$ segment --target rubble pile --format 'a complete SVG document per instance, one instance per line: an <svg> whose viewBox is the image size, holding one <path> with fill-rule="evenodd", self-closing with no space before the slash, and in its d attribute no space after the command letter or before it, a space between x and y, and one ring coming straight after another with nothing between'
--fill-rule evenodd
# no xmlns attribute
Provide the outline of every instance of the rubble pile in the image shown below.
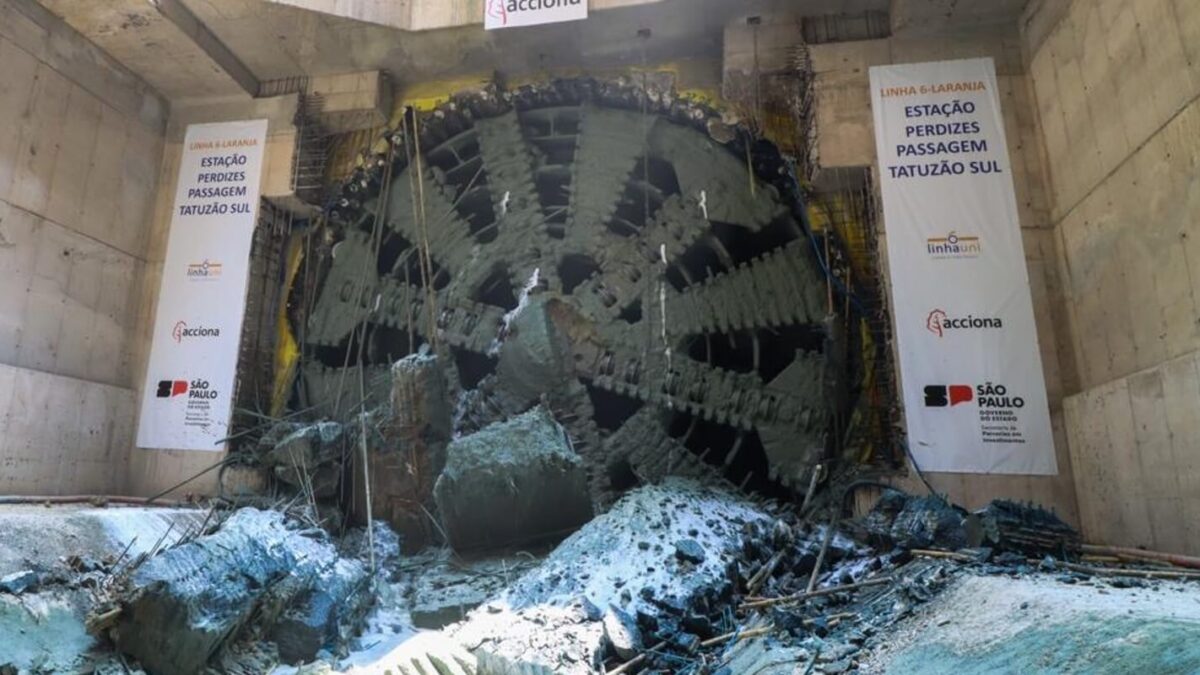
<svg viewBox="0 0 1200 675"><path fill-rule="evenodd" d="M732 492L681 479L669 479L661 485L636 489L563 542L541 565L522 576L498 596L470 614L466 621L448 629L448 634L475 653L484 672L591 673L616 654L632 654L644 647L669 640L685 648L713 635L721 609L731 604L737 579L737 559L749 541L770 531L770 518L751 501Z"/></svg>
<svg viewBox="0 0 1200 675"><path fill-rule="evenodd" d="M342 557L322 529L301 529L277 511L243 508L232 515L213 533L182 544L153 557L133 571L118 598L119 614L110 635L119 651L138 660L151 675L199 673L230 644L250 632L274 644L280 662L297 664L312 660L323 650L336 650L358 626L371 601L368 570L361 560Z"/></svg>

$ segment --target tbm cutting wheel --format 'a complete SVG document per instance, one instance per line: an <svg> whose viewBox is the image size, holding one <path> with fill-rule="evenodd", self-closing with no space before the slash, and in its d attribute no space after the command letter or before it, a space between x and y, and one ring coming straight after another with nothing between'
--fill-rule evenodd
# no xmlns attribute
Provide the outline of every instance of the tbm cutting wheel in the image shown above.
<svg viewBox="0 0 1200 675"><path fill-rule="evenodd" d="M376 370L432 341L419 258L423 240L431 257L438 347L452 359L459 386L457 430L462 433L540 403L551 408L588 464L594 496L603 503L633 485L669 474L722 474L735 484L760 489L800 488L826 449L829 413L824 390L826 287L808 238L776 188L752 176L745 160L704 132L649 113L587 104L508 111L470 120L436 146L423 148L419 186L415 161L395 171L337 243L303 336L312 356L304 371L309 404L331 397L331 385L362 342L363 359ZM353 337L366 316L366 341ZM373 235L375 213L384 213L379 234Z"/></svg>

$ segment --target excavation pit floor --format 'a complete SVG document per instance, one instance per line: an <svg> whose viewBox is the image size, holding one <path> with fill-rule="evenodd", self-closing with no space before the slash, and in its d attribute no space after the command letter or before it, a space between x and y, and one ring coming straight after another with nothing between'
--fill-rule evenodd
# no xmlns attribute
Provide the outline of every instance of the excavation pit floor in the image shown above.
<svg viewBox="0 0 1200 675"><path fill-rule="evenodd" d="M980 575L964 570L934 599L888 629L873 636L872 644L843 664L792 639L748 640L729 650L735 675L739 665L751 668L755 675L790 675L803 672L815 657L814 673L845 672L903 675L957 675L1020 673L1024 675L1149 673L1181 675L1200 672L1200 583L1156 581L1130 587L1106 578L1065 584L1052 573L1033 572L1021 575ZM466 653L442 632L416 629L408 623L402 631L365 634L358 644L362 647L330 672L363 675L382 675L403 662L426 654L444 659ZM410 598L397 595L385 599L376 617L406 617ZM298 672L291 668L274 670L275 675Z"/></svg>
<svg viewBox="0 0 1200 675"><path fill-rule="evenodd" d="M1200 584L1159 582L1143 587L1117 588L1104 578L1085 583L1067 584L1050 575L1034 574L1014 578L1005 576L978 576L967 574L881 639L881 647L860 662L860 672L902 675L961 675L965 673L1021 673L1026 675L1060 673L1118 674L1129 673L1183 674L1200 672Z"/></svg>
<svg viewBox="0 0 1200 675"><path fill-rule="evenodd" d="M1145 580L1069 571L1047 559L1037 566L1018 556L974 563L897 553L847 541L839 535L831 539L838 554L827 563L819 588L859 587L816 599L746 612L746 598L713 595L702 601L733 623L714 627L713 635L735 629L740 636L690 653L674 644L653 666L628 673L731 675L794 675L798 673L893 673L901 675L1030 674L1200 673L1200 581ZM681 483L664 489L644 490L622 508L641 503L661 520L670 513L671 524L636 526L637 518L617 508L611 515L554 549L463 559L442 548L388 559L375 585L374 605L362 630L351 638L341 656L323 651L319 663L296 668L267 657L238 661L240 669L212 671L282 675L448 673L459 675L574 672L557 668L529 671L494 666L466 626L483 624L492 639L542 635L549 650L567 649L548 636L591 628L554 625L554 611L570 611L575 595L604 601L592 608L583 603L579 621L591 622L617 602L600 592L614 573L640 589L651 577L624 572L652 565L668 587L702 570L689 556L716 560L723 540L706 536L708 524L685 516L704 500L737 500ZM85 630L94 586L110 573L89 566L86 559L114 559L170 541L204 521L204 510L22 506L0 506L0 522L6 545L0 548L0 644L0 672L76 672L91 663L114 666L96 673L124 672L110 644ZM536 632L520 628L518 612L504 613L505 601L538 590L528 601L545 608ZM819 525L789 538L798 556L824 537ZM652 604L686 596L660 590L627 606L653 613ZM761 596L778 598L804 586L803 581L764 586ZM636 541L632 552L608 556L627 529ZM748 540L770 550L773 525ZM22 573L37 569L39 585L21 589ZM720 568L737 563L744 573L754 566L738 552ZM738 520L705 510L716 528ZM607 654L604 667L609 671L628 657ZM754 532L752 512L736 530ZM651 639L633 651L651 654ZM586 545L599 536L602 547Z"/></svg>

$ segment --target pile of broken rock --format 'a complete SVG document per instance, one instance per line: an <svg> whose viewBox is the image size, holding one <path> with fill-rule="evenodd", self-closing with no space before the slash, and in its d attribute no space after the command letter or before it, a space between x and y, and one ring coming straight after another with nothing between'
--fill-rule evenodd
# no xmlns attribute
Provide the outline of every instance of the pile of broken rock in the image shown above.
<svg viewBox="0 0 1200 675"><path fill-rule="evenodd" d="M1017 523L1042 522L1042 532L1070 533L1044 512L1005 505L969 515L937 498L913 498L889 492L867 517L835 529L801 519L791 507L750 497L728 487L676 478L632 490L607 511L586 523L543 556L510 552L498 562L435 551L401 557L398 537L378 522L369 536L358 530L338 544L327 533L271 510L240 508L210 532L168 548L127 573L108 603L95 607L93 628L107 635L125 663L152 673L258 672L465 673L683 673L720 675L792 673L797 666L828 674L854 670L858 653L871 648L891 625L928 600L967 566L963 560L914 554L921 547L950 545L973 552L978 564L1001 568L995 557L966 547L976 532L998 532ZM995 551L1024 550L994 539Z"/></svg>
<svg viewBox="0 0 1200 675"><path fill-rule="evenodd" d="M424 455L422 470L373 495L380 506L404 503L384 519L407 529L414 513L433 522L439 538L432 547L401 554L401 538L379 520L349 531L300 509L244 508L211 511L200 530L132 565L74 572L79 578L99 577L88 626L105 640L92 658L91 672L146 672L152 675L230 673L559 674L783 675L798 672L841 673L856 670L861 656L884 640L890 628L965 572L1015 575L1046 568L1065 581L1090 572L1077 564L1082 545L1073 530L1042 509L1001 501L972 514L935 495L916 497L885 490L872 511L855 520L842 510L855 483L804 509L746 493L713 476L668 476L631 488L610 505L596 501L588 465L555 417L553 404L530 406L456 437L451 433L449 405L418 396L436 371L436 357L421 355L396 364L392 409L369 413L385 433L354 439L365 424L277 424L260 442L258 456L285 494L285 503L356 509L342 500L354 477L346 473L348 448L372 447L371 469L418 466L409 460ZM21 593L46 579L21 573L0 579L0 595Z"/></svg>

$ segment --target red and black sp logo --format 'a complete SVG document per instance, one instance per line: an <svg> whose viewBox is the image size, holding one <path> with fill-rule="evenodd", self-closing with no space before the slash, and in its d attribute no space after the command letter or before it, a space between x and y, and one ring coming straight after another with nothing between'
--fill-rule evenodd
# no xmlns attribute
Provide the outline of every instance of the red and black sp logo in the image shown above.
<svg viewBox="0 0 1200 675"><path fill-rule="evenodd" d="M973 388L968 385L932 385L924 387L925 407L952 407L964 403L970 403L973 398Z"/></svg>
<svg viewBox="0 0 1200 675"><path fill-rule="evenodd" d="M186 394L188 391L188 382L183 380L164 380L158 382L156 394L156 398L168 398Z"/></svg>

